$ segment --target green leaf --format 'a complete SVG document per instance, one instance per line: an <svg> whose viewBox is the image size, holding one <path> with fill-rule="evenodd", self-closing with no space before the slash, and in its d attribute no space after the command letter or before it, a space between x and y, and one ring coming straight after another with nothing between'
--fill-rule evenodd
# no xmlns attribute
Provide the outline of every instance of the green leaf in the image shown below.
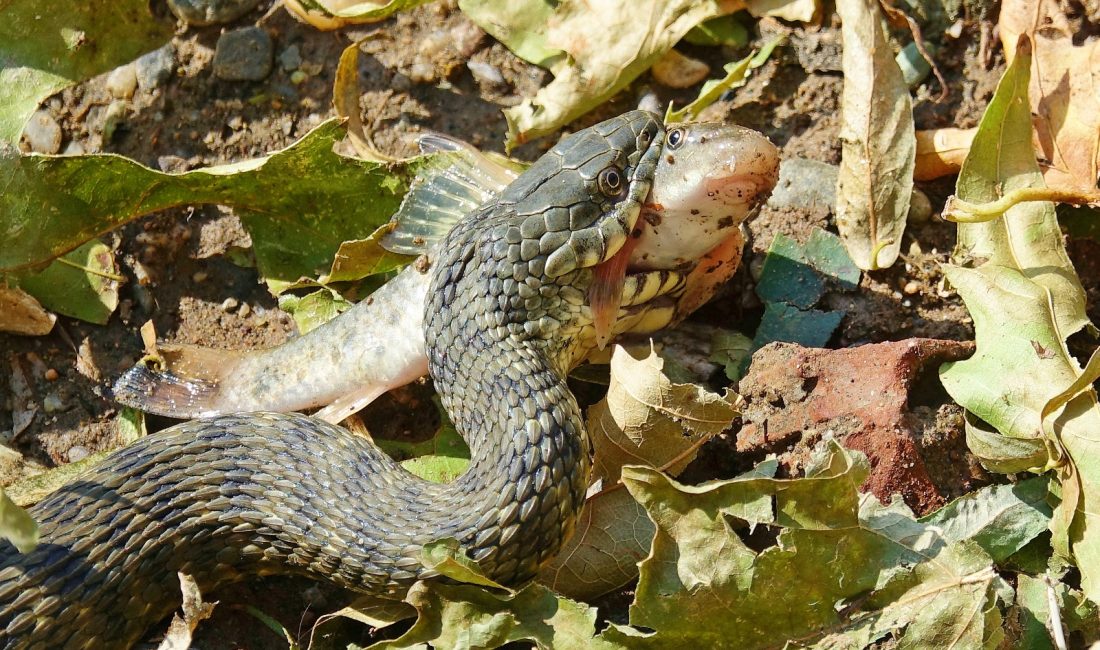
<svg viewBox="0 0 1100 650"><path fill-rule="evenodd" d="M991 264L1015 269L1051 292L1059 332L1064 339L1086 325L1085 295L1062 243L1062 237L1052 203L1036 201L1018 204L1007 211L1002 218L983 223L959 224L955 257L963 259L985 259ZM1005 72L983 116L958 179L956 191L959 198L974 204L990 202L1013 190L1043 185L1032 142L1032 125L1028 97L1031 61L1030 50L1021 48Z"/></svg>
<svg viewBox="0 0 1100 650"><path fill-rule="evenodd" d="M1071 557L1081 571L1082 592L1094 602L1100 601L1100 519L1093 504L1100 496L1100 442L1094 432L1100 431L1100 406L1090 383L1099 367L1094 359L1083 371L1066 346L1066 338L1089 324L1084 308L1084 293L1066 255L1052 203L1031 202L1016 205L990 223L959 225L960 253L985 262L975 269L947 266L944 273L963 299L974 320L977 349L973 358L943 366L940 377L947 391L960 405L1008 438L1028 441L1012 450L992 444L992 434L971 422L967 434L999 456L991 466L1016 468L1036 459L1039 443L1046 448L1045 466L1034 469L1055 468L1061 499L1051 521L1052 545L1060 556ZM997 199L1003 192L1042 185L1031 142L1032 128L1027 91L1031 66L1029 42L1022 39L1015 58L1009 65L982 120L957 184L958 199L977 204Z"/></svg>
<svg viewBox="0 0 1100 650"><path fill-rule="evenodd" d="M681 109L673 110L671 102L666 112L665 122L670 123L693 120L698 117L701 111L715 102L727 91L744 85L754 69L764 64L777 46L785 41L785 36L779 35L774 37L758 51L740 60L729 63L722 67L726 74L722 79L709 80L704 83L697 98Z"/></svg>
<svg viewBox="0 0 1100 650"><path fill-rule="evenodd" d="M781 647L785 640L807 645L817 638L823 647L862 647L893 634L903 647L948 647L944 639L962 639L957 647L978 647L1001 632L997 603L1010 593L996 575L989 557L974 541L953 542L940 535L937 527L917 521L900 500L886 506L857 490L870 471L865 458L826 442L802 479L774 479L754 475L696 486L681 485L650 468L624 468L624 482L658 526L651 553L643 562L635 600L630 613L630 624L654 630L648 634L616 625L603 636L631 648L722 647L732 638L744 649ZM759 551L746 545L737 531L766 525L779 532L775 543Z"/></svg>
<svg viewBox="0 0 1100 650"><path fill-rule="evenodd" d="M279 296L279 308L293 316L299 332L303 335L334 318L351 307L352 303L346 300L333 290L325 287L303 296L288 293L284 293Z"/></svg>
<svg viewBox="0 0 1100 650"><path fill-rule="evenodd" d="M428 644L436 648L496 648L515 641L531 641L541 648L591 648L595 650L616 650L617 646L605 642L595 636L596 609L556 595L545 587L534 583L517 591L484 588L498 586L483 575L477 565L464 556L454 539L425 545L425 565L460 583L450 584L434 581L420 581L411 588L405 601L417 609L418 618L413 626L399 638L370 645L371 650L421 648Z"/></svg>
<svg viewBox="0 0 1100 650"><path fill-rule="evenodd" d="M877 3L870 0L838 0L837 9L842 21L844 90L841 111L841 131L842 153L837 189L836 223L850 255L859 268L871 270L892 266L898 255L908 214L913 184L916 144L910 94L882 29L883 18Z"/></svg>
<svg viewBox="0 0 1100 650"><path fill-rule="evenodd" d="M101 325L106 323L118 304L118 288L121 277L117 275L113 253L107 245L98 240L92 240L56 260L39 273L20 273L15 276L20 287L35 297L47 308L58 313Z"/></svg>
<svg viewBox="0 0 1100 650"><path fill-rule="evenodd" d="M753 349L752 339L738 332L718 329L711 340L709 360L723 365L726 377L732 382L739 380L742 375L742 369L747 366Z"/></svg>
<svg viewBox="0 0 1100 650"><path fill-rule="evenodd" d="M16 144L27 121L43 100L71 84L115 68L166 42L172 36L172 24L154 20L146 0L123 0L107 3L82 3L65 0L9 0L0 5L0 88L4 89L0 96L0 143Z"/></svg>
<svg viewBox="0 0 1100 650"><path fill-rule="evenodd" d="M115 429L119 442L123 445L129 444L146 435L147 431L144 412L131 407L123 407L115 419Z"/></svg>
<svg viewBox="0 0 1100 650"><path fill-rule="evenodd" d="M973 540L986 551L995 562L1000 562L1015 553L1047 530L1053 511L1047 503L1048 481L1045 477L1037 477L1012 485L994 485L965 495L921 520L922 523L937 526L945 539L951 542Z"/></svg>
<svg viewBox="0 0 1100 650"><path fill-rule="evenodd" d="M39 533L37 524L33 519L24 509L14 503L4 490L0 488L0 536L8 540L22 553L26 553L34 549L38 545Z"/></svg>
<svg viewBox="0 0 1100 650"><path fill-rule="evenodd" d="M43 263L139 216L177 205L214 202L234 208L251 234L259 271L269 282L291 284L303 277L317 277L329 271L342 242L368 237L395 212L411 176L423 158L392 164L356 160L336 154L331 147L345 134L336 120L324 123L286 149L258 159L177 174L159 173L128 159L110 154L73 157L22 156L0 152L0 185L6 188L0 199L0 239L19 240L25 245L0 248L0 271Z"/></svg>

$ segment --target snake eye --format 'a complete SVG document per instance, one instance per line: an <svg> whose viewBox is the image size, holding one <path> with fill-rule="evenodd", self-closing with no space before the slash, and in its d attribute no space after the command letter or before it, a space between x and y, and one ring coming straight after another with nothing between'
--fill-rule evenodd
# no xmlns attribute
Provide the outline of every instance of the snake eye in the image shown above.
<svg viewBox="0 0 1100 650"><path fill-rule="evenodd" d="M618 196L621 192L623 188L623 181L620 171L614 167L607 167L600 172L597 179L599 189L605 196L612 197Z"/></svg>

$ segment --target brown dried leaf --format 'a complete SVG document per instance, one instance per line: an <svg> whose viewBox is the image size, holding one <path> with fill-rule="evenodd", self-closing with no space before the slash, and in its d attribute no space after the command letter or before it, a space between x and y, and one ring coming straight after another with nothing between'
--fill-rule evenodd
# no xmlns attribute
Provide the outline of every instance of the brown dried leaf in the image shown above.
<svg viewBox="0 0 1100 650"><path fill-rule="evenodd" d="M701 442L729 427L737 412L738 396L728 390L722 396L692 384L674 384L663 372L664 362L652 349L631 351L616 345L611 356L611 380L607 397L588 410L588 424L595 452L594 479L601 480L605 489L589 499L577 525L577 531L555 558L540 574L540 580L559 593L578 600L590 600L625 584L637 576L637 562L648 554L654 528L644 511L617 483L623 464L644 465L661 468L673 476L681 472L694 457Z"/></svg>
<svg viewBox="0 0 1100 650"><path fill-rule="evenodd" d="M180 572L178 576L182 594L182 618L179 613L175 614L161 643L157 650L188 650L191 646L193 633L198 624L212 614L214 607L217 603L207 603L203 601L199 588L194 578L187 574Z"/></svg>
<svg viewBox="0 0 1100 650"><path fill-rule="evenodd" d="M865 270L885 268L893 264L899 252L912 192L914 162L916 149L911 101L908 89L881 28L882 17L877 3L870 0L838 0L837 9L842 19L844 88L842 110L842 155L837 190L836 221L849 253L856 265Z"/></svg>
<svg viewBox="0 0 1100 650"><path fill-rule="evenodd" d="M50 332L56 320L56 316L46 311L35 298L18 288L0 287L0 331L32 336L44 335Z"/></svg>
<svg viewBox="0 0 1100 650"><path fill-rule="evenodd" d="M1007 56L1011 61L1020 35L1025 34L1031 37L1033 44L1032 72L1029 90L1034 125L1042 157L1044 179L1049 187L1090 190L1096 188L1100 153L1100 40L1090 39L1079 45L1073 43L1074 32L1067 19L1060 11L1060 3L1036 0L1007 0L1003 3L999 21L1001 39Z"/></svg>
<svg viewBox="0 0 1100 650"><path fill-rule="evenodd" d="M611 382L607 396L588 410L588 422L595 455L593 478L603 480L608 485L618 481L623 464L641 464L661 468L674 477L695 458L695 452L691 448L696 442L714 435L728 428L737 413L737 395L728 390L721 396L693 384L675 384L663 374L664 361L651 350L647 356L637 358L624 348L616 346L611 359Z"/></svg>

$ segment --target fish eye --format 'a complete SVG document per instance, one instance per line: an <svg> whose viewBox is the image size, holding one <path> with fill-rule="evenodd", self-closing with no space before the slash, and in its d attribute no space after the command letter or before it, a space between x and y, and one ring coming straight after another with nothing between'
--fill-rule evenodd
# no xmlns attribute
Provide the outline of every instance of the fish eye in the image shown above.
<svg viewBox="0 0 1100 650"><path fill-rule="evenodd" d="M680 127L669 131L666 137L666 144L669 149L674 150L678 148L683 144L685 137L684 131Z"/></svg>
<svg viewBox="0 0 1100 650"><path fill-rule="evenodd" d="M611 197L618 196L621 192L623 188L623 181L621 173L617 168L612 166L604 169L600 172L597 179L599 190L606 196Z"/></svg>

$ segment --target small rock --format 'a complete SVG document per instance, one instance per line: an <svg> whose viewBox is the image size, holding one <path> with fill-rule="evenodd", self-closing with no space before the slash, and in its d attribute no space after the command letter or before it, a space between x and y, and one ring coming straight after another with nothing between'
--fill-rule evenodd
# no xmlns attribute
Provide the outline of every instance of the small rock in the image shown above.
<svg viewBox="0 0 1100 650"><path fill-rule="evenodd" d="M167 173L176 173L186 171L190 166L187 159L174 155L165 155L157 157L157 165L160 170Z"/></svg>
<svg viewBox="0 0 1100 650"><path fill-rule="evenodd" d="M450 35L451 43L456 52L463 58L467 58L479 49L487 35L483 30L471 21L467 20L463 20L450 30Z"/></svg>
<svg viewBox="0 0 1100 650"><path fill-rule="evenodd" d="M162 47L146 54L135 61L136 75L138 87L147 92L150 91L169 79L175 69L176 63L175 58L176 54L175 47L170 43Z"/></svg>
<svg viewBox="0 0 1100 650"><path fill-rule="evenodd" d="M55 392L50 392L44 397L42 402L43 408L46 413L52 413L63 410L65 407L64 403L59 395Z"/></svg>
<svg viewBox="0 0 1100 650"><path fill-rule="evenodd" d="M87 151L83 143L75 140L70 140L65 146L62 151L62 155L71 155L69 156L83 155L87 153Z"/></svg>
<svg viewBox="0 0 1100 650"><path fill-rule="evenodd" d="M220 79L242 81L258 81L267 77L273 68L273 42L265 30L254 26L225 32L218 40L214 56L214 72Z"/></svg>
<svg viewBox="0 0 1100 650"><path fill-rule="evenodd" d="M228 23L242 16L251 10L258 4L260 0L168 0L168 5L172 12L180 19L189 24L198 26Z"/></svg>
<svg viewBox="0 0 1100 650"><path fill-rule="evenodd" d="M310 77L308 74L301 70L296 70L290 74L290 81L294 84L300 84Z"/></svg>
<svg viewBox="0 0 1100 650"><path fill-rule="evenodd" d="M40 110L34 113L24 129L23 135L31 151L44 154L55 154L60 150L62 137L61 128L53 117L48 112Z"/></svg>
<svg viewBox="0 0 1100 650"><path fill-rule="evenodd" d="M105 81L105 87L112 96L119 99L131 99L135 93L138 83L136 66L132 64L127 64L111 71L108 75Z"/></svg>
<svg viewBox="0 0 1100 650"><path fill-rule="evenodd" d="M220 309L224 312L229 313L236 309L239 305L239 301L235 298L229 297L224 300L220 305Z"/></svg>
<svg viewBox="0 0 1100 650"><path fill-rule="evenodd" d="M129 111L129 106L127 102L122 100L115 100L110 103L105 113L102 135L105 143L111 141L117 128L126 121Z"/></svg>
<svg viewBox="0 0 1100 650"><path fill-rule="evenodd" d="M903 287L903 293L907 295L914 295L918 293L920 289L920 285L914 281L908 281Z"/></svg>
<svg viewBox="0 0 1100 650"><path fill-rule="evenodd" d="M90 452L86 447L79 445L75 445L67 450L67 458L69 462L77 462L89 456Z"/></svg>
<svg viewBox="0 0 1100 650"><path fill-rule="evenodd" d="M412 64L409 75L410 80L415 83L432 83L435 79L435 70L433 66L427 63L421 62L417 62Z"/></svg>
<svg viewBox="0 0 1100 650"><path fill-rule="evenodd" d="M915 187L912 191L909 210L907 218L909 224L916 224L927 223L931 218L933 210L930 200L924 192Z"/></svg>
<svg viewBox="0 0 1100 650"><path fill-rule="evenodd" d="M251 306L247 303L243 303L238 311L238 315L243 318L247 318L251 313Z"/></svg>
<svg viewBox="0 0 1100 650"><path fill-rule="evenodd" d="M59 377L59 374L57 370L53 368L48 368L44 374L44 377L47 381L52 382L56 381Z"/></svg>
<svg viewBox="0 0 1100 650"><path fill-rule="evenodd" d="M302 59L297 45L291 45L282 51L278 57L281 67L286 71L290 72L298 69L302 63Z"/></svg>
<svg viewBox="0 0 1100 650"><path fill-rule="evenodd" d="M473 61L468 61L467 66L476 80L480 83L491 85L499 85L505 83L505 79L497 67L488 63Z"/></svg>
<svg viewBox="0 0 1100 650"><path fill-rule="evenodd" d="M208 273L204 271L196 271L192 276L193 282L197 283L201 283L205 281L208 277Z"/></svg>
<svg viewBox="0 0 1100 650"><path fill-rule="evenodd" d="M670 50L652 66L651 71L654 80L667 87L680 89L690 87L704 80L709 74L709 67L706 63L682 54L675 50Z"/></svg>

